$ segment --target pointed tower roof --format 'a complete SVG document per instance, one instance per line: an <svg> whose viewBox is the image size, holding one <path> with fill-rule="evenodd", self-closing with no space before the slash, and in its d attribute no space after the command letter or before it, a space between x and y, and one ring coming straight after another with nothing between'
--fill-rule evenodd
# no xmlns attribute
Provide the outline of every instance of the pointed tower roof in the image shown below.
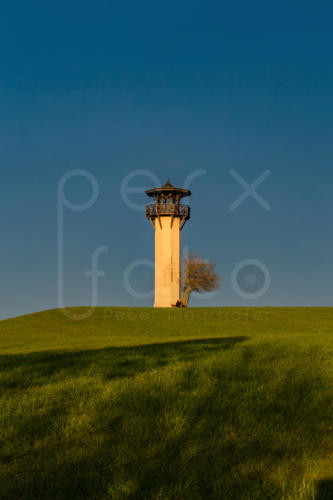
<svg viewBox="0 0 333 500"><path fill-rule="evenodd" d="M171 183L169 178L168 178L166 183L161 187L165 189L166 189L170 188L175 189L175 188Z"/></svg>
<svg viewBox="0 0 333 500"><path fill-rule="evenodd" d="M184 197L189 196L191 195L191 191L186 189L178 188L172 185L169 179L169 177L167 181L162 187L150 189L145 191L148 196L154 197L155 195L162 194L167 194L172 193L182 195L179 197Z"/></svg>

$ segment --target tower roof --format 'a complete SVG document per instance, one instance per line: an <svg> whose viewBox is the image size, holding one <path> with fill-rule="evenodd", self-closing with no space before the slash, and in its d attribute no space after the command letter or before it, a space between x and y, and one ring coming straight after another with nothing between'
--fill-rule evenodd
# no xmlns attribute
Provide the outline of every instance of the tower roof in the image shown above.
<svg viewBox="0 0 333 500"><path fill-rule="evenodd" d="M171 183L169 179L169 177L167 181L162 187L163 188L170 188L174 189L174 187Z"/></svg>
<svg viewBox="0 0 333 500"><path fill-rule="evenodd" d="M145 191L147 195L153 197L158 194L167 194L172 193L182 195L179 197L184 197L189 196L191 195L191 191L186 189L178 188L172 185L169 179L169 177L167 181L162 187L150 189Z"/></svg>

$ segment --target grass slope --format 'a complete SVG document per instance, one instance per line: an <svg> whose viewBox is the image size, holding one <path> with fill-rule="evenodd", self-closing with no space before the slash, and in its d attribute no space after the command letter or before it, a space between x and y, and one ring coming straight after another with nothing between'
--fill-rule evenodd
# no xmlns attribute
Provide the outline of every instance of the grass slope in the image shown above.
<svg viewBox="0 0 333 500"><path fill-rule="evenodd" d="M333 362L333 309L325 308L208 309L162 310L115 308L98 308L91 318L80 321L69 320L58 309L0 322L0 499L8 499L230 499L333 499ZM84 313L84 308L75 308L72 313Z"/></svg>

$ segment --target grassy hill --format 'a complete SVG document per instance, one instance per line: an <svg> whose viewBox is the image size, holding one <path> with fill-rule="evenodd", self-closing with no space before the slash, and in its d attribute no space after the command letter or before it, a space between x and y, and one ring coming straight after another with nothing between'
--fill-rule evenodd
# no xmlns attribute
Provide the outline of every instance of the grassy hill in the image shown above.
<svg viewBox="0 0 333 500"><path fill-rule="evenodd" d="M333 308L237 308L170 310L123 308L98 308L92 316L82 321L69 320L57 309L0 322L0 499L22 499L238 499L333 499ZM70 312L83 313L85 308L74 308Z"/></svg>

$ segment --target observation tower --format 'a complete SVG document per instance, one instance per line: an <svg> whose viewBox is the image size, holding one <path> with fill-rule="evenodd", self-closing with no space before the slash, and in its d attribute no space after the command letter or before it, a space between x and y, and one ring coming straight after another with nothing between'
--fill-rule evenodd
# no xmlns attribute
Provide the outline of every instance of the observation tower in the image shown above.
<svg viewBox="0 0 333 500"><path fill-rule="evenodd" d="M181 258L181 231L185 223L190 217L190 207L180 203L181 198L192 195L189 190L174 187L169 180L161 187L147 190L146 194L154 199L154 203L146 206L146 216L153 225L155 232L155 296L154 307L170 307L177 302L180 298Z"/></svg>

